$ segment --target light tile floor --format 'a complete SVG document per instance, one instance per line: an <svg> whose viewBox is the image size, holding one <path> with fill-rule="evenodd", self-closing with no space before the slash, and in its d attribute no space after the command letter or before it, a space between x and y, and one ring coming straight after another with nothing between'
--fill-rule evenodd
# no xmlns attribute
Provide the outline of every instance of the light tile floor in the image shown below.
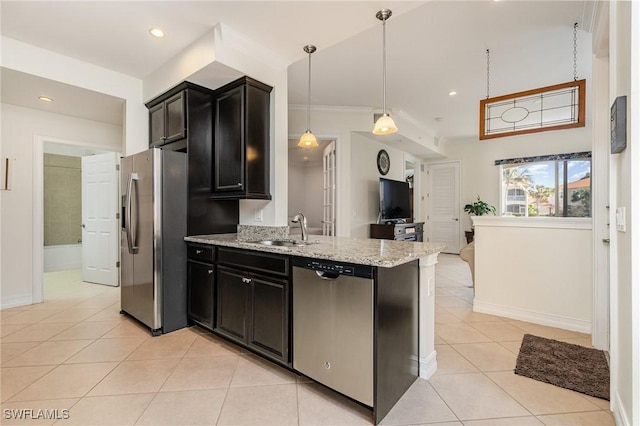
<svg viewBox="0 0 640 426"><path fill-rule="evenodd" d="M145 328L119 313L119 289L80 282L79 270L45 274L45 303L1 311L0 367L2 424L19 424L208 425L287 425L344 425L371 424L372 417L369 411L336 393L260 358L196 327L153 338ZM614 425L608 402L515 375L513 371L522 336L529 333L589 346L588 335L473 312L469 269L457 256L440 255L436 271L436 347L438 354L438 372L428 381L419 378L383 421L384 425L523 425ZM69 418L61 420L16 420L7 418L7 409L56 410L60 418L68 411Z"/></svg>

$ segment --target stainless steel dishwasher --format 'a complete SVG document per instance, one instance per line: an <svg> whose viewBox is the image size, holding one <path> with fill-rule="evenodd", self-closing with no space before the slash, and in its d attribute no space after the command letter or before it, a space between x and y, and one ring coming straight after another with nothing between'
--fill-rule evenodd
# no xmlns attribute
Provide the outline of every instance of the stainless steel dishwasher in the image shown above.
<svg viewBox="0 0 640 426"><path fill-rule="evenodd" d="M306 258L293 258L293 365L294 369L315 380L362 403L373 407L373 356L373 267Z"/></svg>

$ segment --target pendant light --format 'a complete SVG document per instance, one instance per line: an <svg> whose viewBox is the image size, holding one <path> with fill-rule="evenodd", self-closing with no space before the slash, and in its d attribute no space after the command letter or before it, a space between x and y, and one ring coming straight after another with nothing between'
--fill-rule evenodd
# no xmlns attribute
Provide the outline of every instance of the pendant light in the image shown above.
<svg viewBox="0 0 640 426"><path fill-rule="evenodd" d="M307 129L305 133L300 137L298 144L299 147L307 148L311 148L318 147L319 145L314 134L310 131L310 107L311 85L311 54L316 51L316 47L313 45L306 45L303 49L308 55L309 60L308 69L308 98L307 121Z"/></svg>
<svg viewBox="0 0 640 426"><path fill-rule="evenodd" d="M390 18L392 14L392 11L388 9L383 9L376 13L377 18L382 21L383 25L383 114L376 122L372 133L379 135L391 134L399 131L393 120L387 112L386 107L386 20Z"/></svg>

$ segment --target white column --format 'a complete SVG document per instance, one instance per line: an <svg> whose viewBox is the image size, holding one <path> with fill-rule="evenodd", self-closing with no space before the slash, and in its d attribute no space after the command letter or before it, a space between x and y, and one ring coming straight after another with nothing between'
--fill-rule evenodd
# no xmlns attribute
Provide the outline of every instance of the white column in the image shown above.
<svg viewBox="0 0 640 426"><path fill-rule="evenodd" d="M437 263L437 253L420 258L419 307L419 374L421 378L428 379L434 374L437 369L437 365L435 345L435 266Z"/></svg>

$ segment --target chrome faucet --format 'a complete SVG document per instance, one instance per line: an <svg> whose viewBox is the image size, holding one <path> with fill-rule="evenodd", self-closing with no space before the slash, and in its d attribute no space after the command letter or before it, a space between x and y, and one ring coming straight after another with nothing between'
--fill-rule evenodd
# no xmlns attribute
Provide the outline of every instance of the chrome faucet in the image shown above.
<svg viewBox="0 0 640 426"><path fill-rule="evenodd" d="M307 232L307 222L306 218L302 212L298 212L294 217L291 222L294 223L298 223L300 224L302 240L305 241L309 240L308 239Z"/></svg>

